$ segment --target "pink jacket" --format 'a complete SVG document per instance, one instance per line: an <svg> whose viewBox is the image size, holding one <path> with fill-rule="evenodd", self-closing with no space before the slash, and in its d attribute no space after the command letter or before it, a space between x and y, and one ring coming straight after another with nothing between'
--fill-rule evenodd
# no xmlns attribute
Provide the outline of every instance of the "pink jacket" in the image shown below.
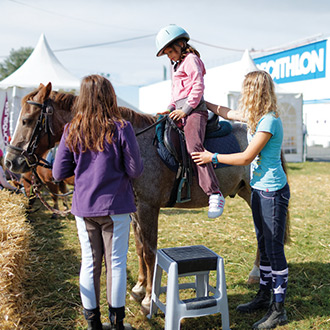
<svg viewBox="0 0 330 330"><path fill-rule="evenodd" d="M186 99L181 110L188 114L197 107L201 100L203 96L205 86L204 85L204 76L206 72L205 67L201 59L193 53L188 54L179 66L176 71L172 70L172 94L171 103L169 107L170 110L174 110L176 107L176 102L183 99Z"/></svg>

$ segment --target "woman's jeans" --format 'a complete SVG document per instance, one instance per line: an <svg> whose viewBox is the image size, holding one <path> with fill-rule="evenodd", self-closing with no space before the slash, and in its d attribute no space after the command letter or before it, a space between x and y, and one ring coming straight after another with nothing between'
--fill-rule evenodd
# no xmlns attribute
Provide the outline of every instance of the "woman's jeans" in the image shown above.
<svg viewBox="0 0 330 330"><path fill-rule="evenodd" d="M273 271L280 271L287 268L287 263L284 251L284 239L288 206L290 195L289 185L287 183L282 189L272 192L268 192L255 189L252 188L251 201L251 205L257 239L260 252L260 263L263 265L270 265Z"/></svg>

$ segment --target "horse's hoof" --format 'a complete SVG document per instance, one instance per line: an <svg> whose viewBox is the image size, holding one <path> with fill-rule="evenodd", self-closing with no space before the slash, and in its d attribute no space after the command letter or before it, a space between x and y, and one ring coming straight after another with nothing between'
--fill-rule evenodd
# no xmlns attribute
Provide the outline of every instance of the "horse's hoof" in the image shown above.
<svg viewBox="0 0 330 330"><path fill-rule="evenodd" d="M260 281L260 277L258 276L252 276L250 275L248 279L247 284L258 284Z"/></svg>
<svg viewBox="0 0 330 330"><path fill-rule="evenodd" d="M130 300L133 300L140 303L144 298L145 296L146 291L145 287L137 283L132 289L130 293Z"/></svg>
<svg viewBox="0 0 330 330"><path fill-rule="evenodd" d="M253 267L253 268L249 274L249 278L247 282L247 284L258 284L260 280L260 271L258 266L254 264Z"/></svg>
<svg viewBox="0 0 330 330"><path fill-rule="evenodd" d="M150 299L144 298L142 302L141 303L141 310L144 315L148 315L150 312L150 306L151 302Z"/></svg>

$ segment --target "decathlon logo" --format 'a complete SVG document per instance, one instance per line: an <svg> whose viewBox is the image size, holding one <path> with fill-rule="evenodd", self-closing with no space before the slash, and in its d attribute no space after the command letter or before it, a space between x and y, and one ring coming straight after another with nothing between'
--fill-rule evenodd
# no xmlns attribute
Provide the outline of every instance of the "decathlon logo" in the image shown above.
<svg viewBox="0 0 330 330"><path fill-rule="evenodd" d="M254 59L256 65L260 70L264 70L270 73L273 79L277 83L285 83L313 79L323 78L326 74L326 46L327 40L322 41L292 49L278 53Z"/></svg>

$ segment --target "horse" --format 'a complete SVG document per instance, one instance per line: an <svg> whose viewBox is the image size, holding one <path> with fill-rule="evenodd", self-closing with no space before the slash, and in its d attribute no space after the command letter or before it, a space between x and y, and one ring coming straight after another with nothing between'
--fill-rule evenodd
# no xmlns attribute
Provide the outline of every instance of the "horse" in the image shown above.
<svg viewBox="0 0 330 330"><path fill-rule="evenodd" d="M63 201L64 210L68 210L68 198L67 196L68 190L66 182L62 181L58 182L54 182L51 169L40 166L37 166L36 169L37 176L31 171L23 173L21 177L20 184L23 185L26 196L29 200L29 208L31 208L35 202L37 197L34 190L36 189L40 195L42 187L48 191L53 202L53 207L46 205L53 212L51 218L53 219L57 218L59 214L55 212L59 209L59 204L58 202L60 194L62 195ZM70 181L66 181L70 184L73 183Z"/></svg>
<svg viewBox="0 0 330 330"><path fill-rule="evenodd" d="M141 302L141 309L145 314L149 313L155 257L157 250L158 218L160 209L165 206L169 199L176 174L167 167L160 158L153 144L155 133L155 127L137 135L137 139L144 164L144 171L140 178L133 181L133 186L136 198L137 212L132 215L132 226L134 230L136 249L138 257L139 267L138 279L131 292L131 296L136 300ZM75 97L70 94L52 91L51 82L45 86L40 84L39 88L25 96L22 100L22 106L15 132L7 151L6 158L6 165L11 171L22 173L29 171L30 167L29 163L40 157L60 140L65 124L71 120L72 116L71 110ZM249 184L250 178L249 166L229 166L215 170L223 195L233 197L237 195L244 199L250 207L251 188ZM121 113L123 118L131 123L136 133L148 127L156 122L159 117L146 114L138 113L130 109L121 107ZM191 201L173 205L178 208L200 208L208 205L208 196L203 192L194 177L191 188ZM242 151L247 147L246 126L233 122L233 130ZM39 137L34 136L42 116L50 127L44 125L43 129L39 129ZM258 253L254 267L258 266ZM33 145L33 140L37 140L37 145Z"/></svg>

